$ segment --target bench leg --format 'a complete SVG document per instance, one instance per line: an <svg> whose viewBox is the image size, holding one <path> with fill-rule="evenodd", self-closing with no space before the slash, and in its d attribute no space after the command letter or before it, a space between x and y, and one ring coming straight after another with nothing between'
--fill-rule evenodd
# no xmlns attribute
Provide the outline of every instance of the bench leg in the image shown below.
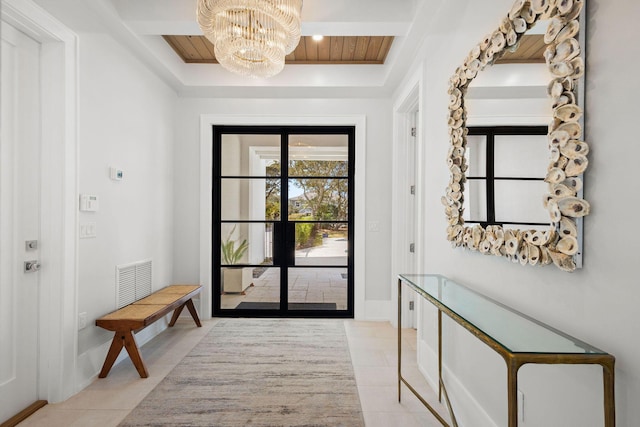
<svg viewBox="0 0 640 427"><path fill-rule="evenodd" d="M113 365L121 350L124 345L124 341L120 333L116 332L113 339L109 350L106 357L101 371L98 378L105 378L108 374Z"/></svg>
<svg viewBox="0 0 640 427"><path fill-rule="evenodd" d="M186 303L179 306L179 307L174 310L171 320L168 325L170 327L174 326L184 307Z"/></svg>
<svg viewBox="0 0 640 427"><path fill-rule="evenodd" d="M168 326L170 327L174 326L174 325L182 311L185 306L187 307L194 321L198 327L202 326L200 321L196 310L192 300L190 299L174 310L171 321Z"/></svg>
<svg viewBox="0 0 640 427"><path fill-rule="evenodd" d="M147 378L149 375L146 367L142 358L140 354L132 331L127 331L124 337L124 345L129 355L141 378Z"/></svg>
<svg viewBox="0 0 640 427"><path fill-rule="evenodd" d="M186 305L194 321L198 327L202 326L196 310L194 305L191 299L186 302Z"/></svg>
<svg viewBox="0 0 640 427"><path fill-rule="evenodd" d="M98 378L105 378L108 374L123 347L126 349L141 378L146 378L149 376L145 365L140 354L132 331L126 330L128 331L117 331L115 334L101 371Z"/></svg>

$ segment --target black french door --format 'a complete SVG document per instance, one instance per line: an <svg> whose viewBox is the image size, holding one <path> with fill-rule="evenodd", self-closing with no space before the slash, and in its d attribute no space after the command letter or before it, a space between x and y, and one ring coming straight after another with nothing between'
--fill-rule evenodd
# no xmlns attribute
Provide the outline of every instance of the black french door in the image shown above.
<svg viewBox="0 0 640 427"><path fill-rule="evenodd" d="M355 127L286 126L213 126L213 215L212 258L215 316L321 317L353 317L354 307L353 259L354 237L353 219L354 215L353 192Z"/></svg>

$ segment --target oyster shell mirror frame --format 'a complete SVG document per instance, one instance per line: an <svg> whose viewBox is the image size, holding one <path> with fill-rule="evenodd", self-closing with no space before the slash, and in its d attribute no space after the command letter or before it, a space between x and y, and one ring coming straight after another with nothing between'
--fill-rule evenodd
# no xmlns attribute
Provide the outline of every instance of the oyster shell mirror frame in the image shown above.
<svg viewBox="0 0 640 427"><path fill-rule="evenodd" d="M447 160L450 170L450 181L442 200L448 220L447 237L454 247L463 247L486 254L506 257L523 265L546 265L552 263L564 271L574 271L581 263L581 218L589 214L590 204L582 198L582 176L588 165L588 145L583 140L583 111L576 98L583 81L585 68L579 39L580 19L585 0L516 0L508 14L501 21L498 28L474 47L449 80L449 124L450 146ZM550 20L543 40L547 45L544 56L552 78L546 90L553 101L553 119L548 129L549 166L544 180L548 185L548 193L541 196L540 203L549 211L550 227L543 231L504 228L499 225L465 227L463 216L463 194L466 181L465 173L468 168L465 158L467 139L465 96L468 86L478 73L508 51L517 48L520 38L540 20Z"/></svg>

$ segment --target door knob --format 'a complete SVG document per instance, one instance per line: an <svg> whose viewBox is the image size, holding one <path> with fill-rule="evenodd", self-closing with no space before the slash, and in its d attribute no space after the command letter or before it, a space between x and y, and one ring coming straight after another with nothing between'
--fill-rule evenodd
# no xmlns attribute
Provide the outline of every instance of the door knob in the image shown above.
<svg viewBox="0 0 640 427"><path fill-rule="evenodd" d="M29 261L25 261L24 264L24 272L26 273L39 271L41 266L38 260L33 260Z"/></svg>

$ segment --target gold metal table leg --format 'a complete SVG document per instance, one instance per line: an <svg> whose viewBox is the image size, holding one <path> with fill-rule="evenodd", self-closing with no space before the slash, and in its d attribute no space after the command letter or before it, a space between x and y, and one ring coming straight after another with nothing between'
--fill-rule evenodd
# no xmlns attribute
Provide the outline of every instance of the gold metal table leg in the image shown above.
<svg viewBox="0 0 640 427"><path fill-rule="evenodd" d="M615 375L614 360L611 360L610 363L602 363L603 371L604 393L604 407L605 427L615 427Z"/></svg>
<svg viewBox="0 0 640 427"><path fill-rule="evenodd" d="M397 329L398 349L397 353L398 357L398 401L401 402L401 386L402 382L401 369L401 325L402 303L402 282L399 278L398 282L397 303L398 303L397 314Z"/></svg>
<svg viewBox="0 0 640 427"><path fill-rule="evenodd" d="M442 312L438 308L438 372L439 382L438 399L441 404L442 402L442 391L443 387L442 376Z"/></svg>
<svg viewBox="0 0 640 427"><path fill-rule="evenodd" d="M508 396L508 427L518 427L518 405L517 400L518 378L518 371L522 363L511 356L504 359L507 364L507 376L508 388L507 392Z"/></svg>

